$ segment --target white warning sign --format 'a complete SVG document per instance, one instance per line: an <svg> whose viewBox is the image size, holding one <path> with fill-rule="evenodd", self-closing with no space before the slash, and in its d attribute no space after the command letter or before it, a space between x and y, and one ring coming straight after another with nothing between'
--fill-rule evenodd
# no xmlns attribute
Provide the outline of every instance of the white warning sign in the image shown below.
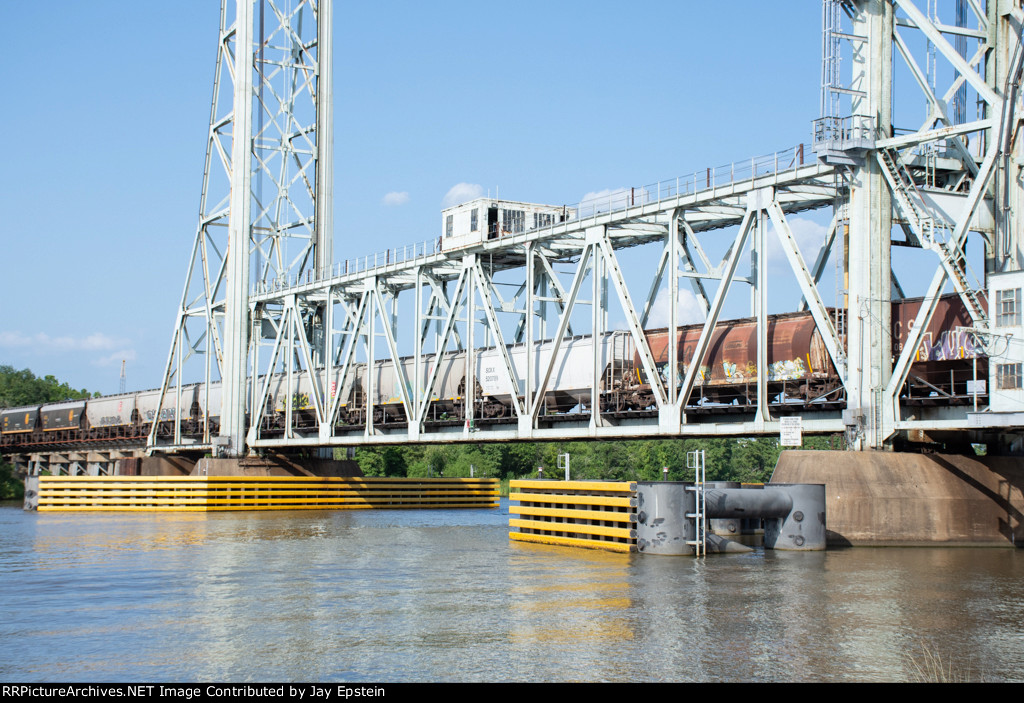
<svg viewBox="0 0 1024 703"><path fill-rule="evenodd" d="M798 447L802 446L802 418L798 416L780 417L780 446L789 447Z"/></svg>

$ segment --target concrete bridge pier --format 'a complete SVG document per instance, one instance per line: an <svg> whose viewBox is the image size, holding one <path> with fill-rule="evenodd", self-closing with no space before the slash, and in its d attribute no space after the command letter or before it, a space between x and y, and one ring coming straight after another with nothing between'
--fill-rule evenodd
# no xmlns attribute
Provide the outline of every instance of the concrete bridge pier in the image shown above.
<svg viewBox="0 0 1024 703"><path fill-rule="evenodd" d="M705 519L735 520L756 517L765 519L765 547L773 549L796 551L820 551L826 548L825 489L824 485L774 484L761 489L729 488L704 488ZM695 553L694 544L699 537L697 532L699 491L693 482L637 482L637 550L643 553L670 555L691 555ZM707 552L728 552L749 551L748 547L720 535L709 535L706 542Z"/></svg>
<svg viewBox="0 0 1024 703"><path fill-rule="evenodd" d="M790 504L790 510L784 515L765 518L764 544L767 548L791 551L819 551L826 548L826 495L825 486L821 484L772 484L760 492L765 494L780 493L786 497Z"/></svg>
<svg viewBox="0 0 1024 703"><path fill-rule="evenodd" d="M927 545L1024 546L1024 458L1015 456L969 456L956 454L834 451L786 451L781 454L769 487L784 482L824 484L828 518L827 543L834 546L904 546Z"/></svg>

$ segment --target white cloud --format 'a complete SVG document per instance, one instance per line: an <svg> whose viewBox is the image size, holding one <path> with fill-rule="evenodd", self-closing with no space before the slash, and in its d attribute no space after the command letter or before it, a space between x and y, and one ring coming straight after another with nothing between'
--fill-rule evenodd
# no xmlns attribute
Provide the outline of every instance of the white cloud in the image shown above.
<svg viewBox="0 0 1024 703"><path fill-rule="evenodd" d="M22 347L31 345L34 339L16 331L10 332L4 331L0 333L0 347Z"/></svg>
<svg viewBox="0 0 1024 703"><path fill-rule="evenodd" d="M677 324L686 325L704 322L705 315L697 298L692 291L680 288L678 292L677 309ZM667 288L663 288L657 296L649 314L647 328L654 328L667 327L670 319L670 309L669 292Z"/></svg>
<svg viewBox="0 0 1024 703"><path fill-rule="evenodd" d="M651 200L650 194L645 188L616 188L589 192L582 197L579 203L579 215L583 216L597 212L605 212L642 204Z"/></svg>
<svg viewBox="0 0 1024 703"><path fill-rule="evenodd" d="M404 205L409 201L409 193L404 191L401 192L393 191L387 193L382 199L382 204L386 206L393 207Z"/></svg>
<svg viewBox="0 0 1024 703"><path fill-rule="evenodd" d="M122 349L97 359L92 362L95 366L109 366L118 364L122 361L134 362L138 356L134 349Z"/></svg>
<svg viewBox="0 0 1024 703"><path fill-rule="evenodd" d="M594 191L584 194L580 200L581 204L593 201L608 200L608 198L625 192L625 188L618 188L614 189L606 189L599 191Z"/></svg>
<svg viewBox="0 0 1024 703"><path fill-rule="evenodd" d="M446 208L481 197L483 194L483 189L481 185L461 182L455 185L447 192L442 201L442 208Z"/></svg>
<svg viewBox="0 0 1024 703"><path fill-rule="evenodd" d="M809 219L797 217L787 217L787 222L806 265L810 267L814 262L824 241L827 230L826 226ZM779 241L777 234L773 231L768 234L768 264L789 270L788 260Z"/></svg>
<svg viewBox="0 0 1024 703"><path fill-rule="evenodd" d="M94 333L83 337L65 336L53 337L45 333L30 335L17 331L0 331L0 348L15 348L30 349L34 354L88 352L109 352L96 358L91 362L95 365L104 366L118 363L122 360L133 361L138 357L136 351L129 346L129 340L112 337L101 333Z"/></svg>
<svg viewBox="0 0 1024 703"><path fill-rule="evenodd" d="M101 333L96 333L83 337L62 336L58 337L52 337L45 333L37 333L33 335L27 335L19 331L1 331L0 336L0 347L35 347L40 351L101 351L115 348L126 344L127 340L114 338Z"/></svg>
<svg viewBox="0 0 1024 703"><path fill-rule="evenodd" d="M88 350L105 350L125 343L125 340L115 339L99 333L95 333L80 341L82 348ZM71 343L75 343L73 339Z"/></svg>

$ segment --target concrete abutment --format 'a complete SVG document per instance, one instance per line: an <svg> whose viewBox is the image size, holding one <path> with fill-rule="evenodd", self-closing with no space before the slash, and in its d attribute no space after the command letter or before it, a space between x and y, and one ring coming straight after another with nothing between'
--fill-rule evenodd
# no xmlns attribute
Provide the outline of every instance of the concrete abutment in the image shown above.
<svg viewBox="0 0 1024 703"><path fill-rule="evenodd" d="M827 541L832 546L1024 546L1024 458L880 452L824 451L785 451L780 455L771 483L814 483L826 485Z"/></svg>

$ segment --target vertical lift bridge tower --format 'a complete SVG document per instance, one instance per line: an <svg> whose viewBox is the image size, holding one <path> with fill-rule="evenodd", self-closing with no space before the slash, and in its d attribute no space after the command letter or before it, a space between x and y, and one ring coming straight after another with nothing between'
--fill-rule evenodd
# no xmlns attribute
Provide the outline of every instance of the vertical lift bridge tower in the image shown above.
<svg viewBox="0 0 1024 703"><path fill-rule="evenodd" d="M263 331L253 327L248 294L254 283L298 279L309 272L329 268L332 258L332 178L333 126L331 76L332 0L222 0L217 58L197 232L162 385L161 408L169 406L166 395L176 395L175 412L180 412L183 383L198 378L204 380L205 408L219 399L209 396L212 381L220 380L220 428L211 427L207 413L200 445L226 457L245 455L247 381L251 350ZM277 309L277 320L308 326L319 324L318 310L294 321ZM183 447L180 422L176 422L174 446ZM155 445L157 422L148 443Z"/></svg>

